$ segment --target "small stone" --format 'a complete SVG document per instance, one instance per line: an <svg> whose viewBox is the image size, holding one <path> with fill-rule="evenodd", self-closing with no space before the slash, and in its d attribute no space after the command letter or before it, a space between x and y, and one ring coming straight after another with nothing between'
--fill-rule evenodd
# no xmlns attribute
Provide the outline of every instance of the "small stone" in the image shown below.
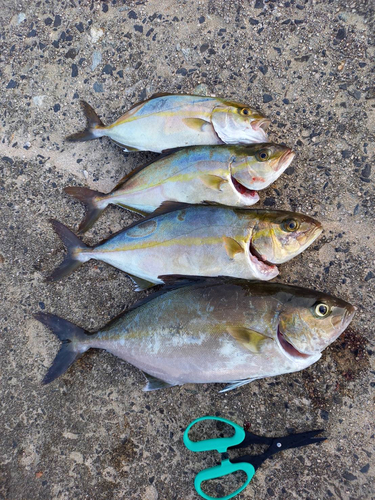
<svg viewBox="0 0 375 500"><path fill-rule="evenodd" d="M27 38L35 37L37 34L36 30L35 29L31 30L27 35Z"/></svg>
<svg viewBox="0 0 375 500"><path fill-rule="evenodd" d="M276 203L275 198L273 197L267 197L264 201L264 206L274 206Z"/></svg>
<svg viewBox="0 0 375 500"><path fill-rule="evenodd" d="M81 33L85 32L84 31L84 27L82 22L78 22L80 23L75 24L76 29Z"/></svg>
<svg viewBox="0 0 375 500"><path fill-rule="evenodd" d="M285 100L284 98L282 102L287 105L291 103L290 102L289 99L285 98Z"/></svg>
<svg viewBox="0 0 375 500"><path fill-rule="evenodd" d="M60 15L56 15L55 17L53 26L55 27L59 27L61 24L61 17Z"/></svg>
<svg viewBox="0 0 375 500"><path fill-rule="evenodd" d="M209 44L205 43L201 45L200 47L200 51L201 53L205 52L209 47Z"/></svg>
<svg viewBox="0 0 375 500"><path fill-rule="evenodd" d="M104 13L108 12L108 4L104 3L102 5L102 10Z"/></svg>
<svg viewBox="0 0 375 500"><path fill-rule="evenodd" d="M249 21L250 25L254 25L254 26L259 24L259 21L253 18L249 18Z"/></svg>
<svg viewBox="0 0 375 500"><path fill-rule="evenodd" d="M17 24L21 24L26 18L26 17L25 13L22 12L18 14L17 19Z"/></svg>
<svg viewBox="0 0 375 500"><path fill-rule="evenodd" d="M356 90L352 93L353 96L356 100L360 100L361 98L361 92L357 90Z"/></svg>
<svg viewBox="0 0 375 500"><path fill-rule="evenodd" d="M47 17L44 21L44 23L48 26L52 25L53 20L51 19L53 18Z"/></svg>
<svg viewBox="0 0 375 500"><path fill-rule="evenodd" d="M352 152L349 150L345 150L341 151L341 154L344 159L347 159L351 157Z"/></svg>
<svg viewBox="0 0 375 500"><path fill-rule="evenodd" d="M90 32L90 36L94 44L95 43L104 35L104 33L103 29L99 28L91 27Z"/></svg>
<svg viewBox="0 0 375 500"><path fill-rule="evenodd" d="M337 33L336 35L336 39L338 40L342 40L346 38L346 32L345 28L340 28Z"/></svg>
<svg viewBox="0 0 375 500"><path fill-rule="evenodd" d="M58 104L55 104L53 108L54 112L56 112L60 111L61 107L60 104L56 103Z"/></svg>
<svg viewBox="0 0 375 500"><path fill-rule="evenodd" d="M141 25L134 25L135 32L136 31L140 33L143 33L143 26Z"/></svg>
<svg viewBox="0 0 375 500"><path fill-rule="evenodd" d="M256 0L254 7L256 9L263 9L264 7L263 0Z"/></svg>
<svg viewBox="0 0 375 500"><path fill-rule="evenodd" d="M42 106L44 100L46 96L47 95L37 95L32 98L34 104L39 107Z"/></svg>
<svg viewBox="0 0 375 500"><path fill-rule="evenodd" d="M18 87L18 83L15 81L11 79L8 84L6 88L9 89L13 89Z"/></svg>
<svg viewBox="0 0 375 500"><path fill-rule="evenodd" d="M92 58L91 70L94 71L99 64L100 64L102 60L102 56L101 52L97 51L94 51Z"/></svg>
<svg viewBox="0 0 375 500"><path fill-rule="evenodd" d="M330 420L329 419L329 413L327 411L323 410L321 410L320 413L321 418L326 421Z"/></svg>
<svg viewBox="0 0 375 500"><path fill-rule="evenodd" d="M360 469L360 472L363 473L367 473L369 469L369 464L368 462L365 466Z"/></svg>
<svg viewBox="0 0 375 500"><path fill-rule="evenodd" d="M83 170L83 177L84 175L85 179L89 179L88 178L89 175L87 170Z"/></svg>
<svg viewBox="0 0 375 500"><path fill-rule="evenodd" d="M368 281L371 279L375 278L375 274L371 271L370 270L364 279L366 283Z"/></svg>
<svg viewBox="0 0 375 500"><path fill-rule="evenodd" d="M133 19L138 19L138 17L137 13L132 10L128 13L128 18Z"/></svg>
<svg viewBox="0 0 375 500"><path fill-rule="evenodd" d="M94 91L97 92L101 93L104 92L103 85L101 83L95 82L93 86Z"/></svg>
<svg viewBox="0 0 375 500"><path fill-rule="evenodd" d="M293 175L295 171L295 167L291 166L289 167L285 170L285 173L288 175Z"/></svg>
<svg viewBox="0 0 375 500"><path fill-rule="evenodd" d="M273 99L271 95L267 94L263 94L263 103L267 103L272 101Z"/></svg>
<svg viewBox="0 0 375 500"><path fill-rule="evenodd" d="M198 20L199 22L199 24L203 24L205 22L205 18L204 16L200 16Z"/></svg>
<svg viewBox="0 0 375 500"><path fill-rule="evenodd" d="M266 66L259 66L259 69L264 76L268 71L268 67Z"/></svg>
<svg viewBox="0 0 375 500"><path fill-rule="evenodd" d="M71 69L72 69L71 76L72 77L77 77L78 75L78 68L76 64L72 64Z"/></svg>
<svg viewBox="0 0 375 500"><path fill-rule="evenodd" d="M361 173L362 177L369 178L371 174L371 166L370 164L366 164Z"/></svg>
<svg viewBox="0 0 375 500"><path fill-rule="evenodd" d="M39 305L40 309L44 310L45 309L45 305L44 302L39 302Z"/></svg>
<svg viewBox="0 0 375 500"><path fill-rule="evenodd" d="M342 476L346 479L350 481L356 480L358 478L351 473L347 471L343 473Z"/></svg>
<svg viewBox="0 0 375 500"><path fill-rule="evenodd" d="M78 52L78 50L74 48L70 48L72 49L69 49L67 53L65 54L65 58L68 58L73 59L77 56Z"/></svg>
<svg viewBox="0 0 375 500"><path fill-rule="evenodd" d="M179 68L176 72L176 74L180 74L180 75L184 76L188 73L187 72L186 68Z"/></svg>
<svg viewBox="0 0 375 500"><path fill-rule="evenodd" d="M112 75L113 73L113 67L109 64L107 64L107 66L106 64L102 70L102 73L105 74Z"/></svg>

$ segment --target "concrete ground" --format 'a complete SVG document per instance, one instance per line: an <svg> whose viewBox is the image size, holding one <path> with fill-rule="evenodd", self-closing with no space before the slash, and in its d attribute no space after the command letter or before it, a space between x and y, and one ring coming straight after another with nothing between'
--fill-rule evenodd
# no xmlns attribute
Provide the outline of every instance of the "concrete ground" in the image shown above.
<svg viewBox="0 0 375 500"><path fill-rule="evenodd" d="M218 457L213 453L197 455L184 449L182 431L192 419L209 413L224 416L240 424L250 422L252 432L271 436L325 427L328 440L320 445L282 453L264 465L239 499L335 499L366 500L374 498L374 291L375 277L374 170L374 39L372 6L367 0L297 0L283 1L185 0L135 1L62 0L26 1L2 0L0 25L1 133L1 240L0 251L1 293L1 370L0 497L9 500L64 499L197 500L192 479L200 469L213 465ZM321 220L326 231L313 246L281 269L278 281L305 285L335 294L359 307L351 328L327 349L319 362L303 372L259 381L226 394L219 394L220 385L192 385L143 394L144 377L138 370L102 351L87 352L61 379L44 388L40 383L58 348L58 342L32 315L39 310L56 313L92 331L103 325L138 298L125 274L104 264L90 261L63 282L45 283L45 278L62 259L63 247L47 220L53 217L76 229L83 214L82 206L62 193L66 185L81 185L107 192L126 173L154 155L143 153L127 155L107 140L72 145L64 142L64 137L85 125L78 99L88 100L107 124L134 103L156 92L191 93L195 91L247 102L271 118L270 139L290 145L298 153L291 167L276 183L262 193L260 206L302 211ZM112 206L83 240L94 244L138 217ZM212 494L224 495L221 483Z"/></svg>

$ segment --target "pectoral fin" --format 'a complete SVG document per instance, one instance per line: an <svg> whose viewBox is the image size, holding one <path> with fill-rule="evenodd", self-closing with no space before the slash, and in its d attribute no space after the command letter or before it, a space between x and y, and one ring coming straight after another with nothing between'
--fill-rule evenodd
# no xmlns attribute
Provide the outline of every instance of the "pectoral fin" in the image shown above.
<svg viewBox="0 0 375 500"><path fill-rule="evenodd" d="M240 326L232 326L227 328L228 333L236 340L253 353L258 354L261 352L263 345L272 339L260 333L250 329Z"/></svg>
<svg viewBox="0 0 375 500"><path fill-rule="evenodd" d="M233 259L236 254L239 253L244 252L243 248L237 241L232 238L228 237L223 237L225 249L229 257L229 258Z"/></svg>
<svg viewBox="0 0 375 500"><path fill-rule="evenodd" d="M221 189L221 185L224 183L229 182L226 180L219 176L206 174L204 174L200 176L200 180L208 187L212 189L219 190Z"/></svg>
<svg viewBox="0 0 375 500"><path fill-rule="evenodd" d="M186 126L196 131L201 132L208 126L212 127L211 126L211 123L199 118L186 118L182 120Z"/></svg>
<svg viewBox="0 0 375 500"><path fill-rule="evenodd" d="M147 380L147 383L143 390L146 392L161 389L175 386L176 384L172 384L167 382L163 380L143 372Z"/></svg>

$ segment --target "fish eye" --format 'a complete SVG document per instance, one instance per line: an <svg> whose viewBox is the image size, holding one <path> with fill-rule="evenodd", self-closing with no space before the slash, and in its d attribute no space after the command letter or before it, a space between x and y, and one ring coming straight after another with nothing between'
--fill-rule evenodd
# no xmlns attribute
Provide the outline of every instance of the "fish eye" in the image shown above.
<svg viewBox="0 0 375 500"><path fill-rule="evenodd" d="M249 116L250 114L250 110L247 108L243 108L240 110L240 114L244 116Z"/></svg>
<svg viewBox="0 0 375 500"><path fill-rule="evenodd" d="M270 155L269 151L266 149L261 149L258 153L257 151L256 158L257 160L263 162L263 161L267 161L269 159Z"/></svg>
<svg viewBox="0 0 375 500"><path fill-rule="evenodd" d="M289 232L293 232L297 230L299 227L299 223L297 220L293 219L288 219L284 221L282 225L285 231Z"/></svg>
<svg viewBox="0 0 375 500"><path fill-rule="evenodd" d="M326 317L330 312L330 308L327 304L323 303L317 303L314 308L314 313L315 311L316 316L321 317Z"/></svg>

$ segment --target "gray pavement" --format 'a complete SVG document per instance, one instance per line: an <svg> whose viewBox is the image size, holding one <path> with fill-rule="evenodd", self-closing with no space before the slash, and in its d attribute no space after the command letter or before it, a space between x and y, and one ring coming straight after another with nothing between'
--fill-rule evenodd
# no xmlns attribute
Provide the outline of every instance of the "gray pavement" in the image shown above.
<svg viewBox="0 0 375 500"><path fill-rule="evenodd" d="M197 471L215 463L216 454L191 454L182 444L182 431L193 418L215 413L241 423L250 422L253 433L272 435L324 427L329 438L323 445L285 452L264 465L239 499L325 499L366 500L374 498L374 292L375 276L374 171L374 16L370 2L360 1L194 1L23 1L1 0L0 61L1 100L0 159L1 165L0 284L0 392L0 497L9 500L62 499L197 500L192 481ZM124 155L120 148L106 140L71 145L63 139L85 125L78 99L86 99L107 124L133 104L157 92L191 93L195 90L250 103L272 119L270 139L288 144L298 153L291 167L276 183L262 193L259 206L300 211L318 218L325 226L324 234L306 252L281 268L277 281L314 287L335 294L359 307L351 328L324 352L322 359L304 372L262 380L226 394L219 394L220 385L192 385L143 394L144 377L138 370L102 351L90 351L56 382L44 388L40 383L58 348L58 341L31 315L38 311L54 312L89 330L103 325L138 298L125 274L98 261L87 263L69 278L56 284L43 281L62 258L64 249L47 220L52 216L76 230L84 208L62 192L66 185L80 185L108 192L124 174L155 155L144 153ZM136 215L111 206L83 240L92 245L137 219ZM219 484L216 495L224 494Z"/></svg>

